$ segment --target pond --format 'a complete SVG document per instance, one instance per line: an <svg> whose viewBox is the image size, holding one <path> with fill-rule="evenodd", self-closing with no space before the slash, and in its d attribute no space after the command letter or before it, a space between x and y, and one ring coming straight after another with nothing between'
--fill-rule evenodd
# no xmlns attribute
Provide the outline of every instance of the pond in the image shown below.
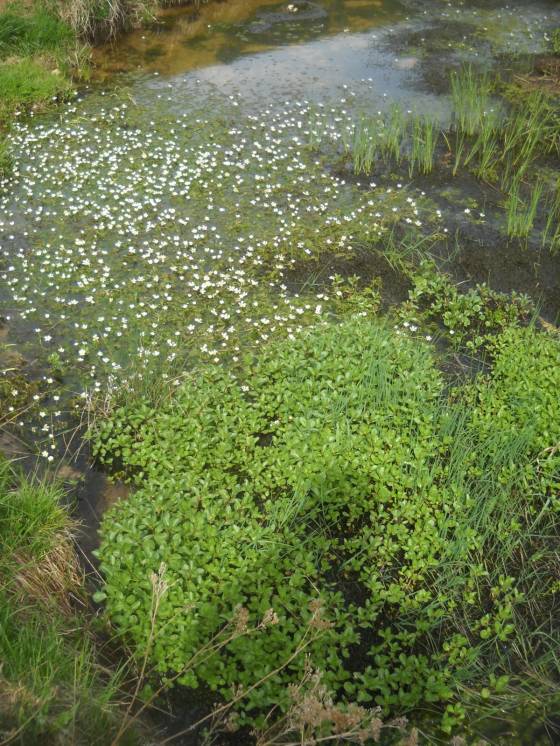
<svg viewBox="0 0 560 746"><path fill-rule="evenodd" d="M10 426L36 444L48 464L75 449L76 415L99 391L110 392L161 361L176 369L199 362L237 361L247 351L272 338L295 335L302 327L334 312L337 296L333 276L380 284L385 309L405 301L410 283L381 252L368 249L414 231L433 240L433 256L461 283L487 282L496 290L529 292L546 320L554 322L560 308L559 256L545 248L534 230L524 241L511 241L504 231L504 193L466 171L451 177L449 170L415 174L394 165L357 176L346 156L356 136L356 123L366 117L379 123L399 106L404 115L428 116L445 128L451 121L450 72L468 66L509 76L526 69L530 56L547 49L547 31L560 23L560 10L555 2L475 2L330 0L290 3L234 1L163 11L149 27L95 50L95 79L56 115L20 123L11 138L17 167L0 200L2 254L0 298L4 311L4 366L34 380L31 401L11 382ZM551 184L557 172L547 164L543 172Z"/></svg>
<svg viewBox="0 0 560 746"><path fill-rule="evenodd" d="M468 3L344 0L291 3L234 1L163 11L151 26L95 51L95 80L58 114L19 124L12 137L17 167L0 200L2 254L0 298L4 311L5 363L35 380L30 403L14 384L12 427L36 443L49 464L75 447L75 413L97 392L117 387L140 366L236 360L247 350L276 336L288 336L332 311L334 274L382 283L384 308L406 300L409 283L381 253L366 248L408 228L438 238L436 253L458 282L488 282L497 290L529 292L546 319L554 322L560 308L559 257L543 248L538 236L515 242L504 235L504 194L468 173L413 174L391 166L357 177L345 158L359 118L384 116L395 107L448 124L451 116L449 73L467 65L508 75L524 69L530 56L546 49L546 31L560 23L560 10L555 2ZM450 236L462 236L450 250Z"/></svg>

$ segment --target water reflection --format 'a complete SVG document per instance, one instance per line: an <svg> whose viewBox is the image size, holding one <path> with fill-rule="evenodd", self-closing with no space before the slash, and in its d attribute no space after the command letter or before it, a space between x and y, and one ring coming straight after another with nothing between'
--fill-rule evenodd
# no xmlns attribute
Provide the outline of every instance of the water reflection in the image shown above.
<svg viewBox="0 0 560 746"><path fill-rule="evenodd" d="M399 0L320 0L313 2L280 3L276 0L227 0L227 2L212 2L196 10L192 7L175 8L162 11L150 28L131 33L121 38L118 43L105 45L95 50L94 57L99 77L103 78L115 72L139 69L173 75L221 63L228 63L242 56L344 32L362 32L402 17L404 10Z"/></svg>

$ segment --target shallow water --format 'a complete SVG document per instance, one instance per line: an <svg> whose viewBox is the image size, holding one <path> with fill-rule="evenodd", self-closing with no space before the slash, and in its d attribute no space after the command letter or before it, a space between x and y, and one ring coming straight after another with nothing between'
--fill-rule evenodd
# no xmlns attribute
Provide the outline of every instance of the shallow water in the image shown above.
<svg viewBox="0 0 560 746"><path fill-rule="evenodd" d="M560 7L554 1L445 3L440 0L320 0L291 13L285 3L233 1L163 12L154 26L96 50L96 82L55 115L22 123L12 135L17 171L0 199L0 304L10 324L7 339L25 355L24 371L40 379L40 401L17 425L50 463L71 450L75 413L91 393L122 384L132 361L144 365L234 360L275 336L288 336L334 311L337 300L331 277L336 273L383 280L385 307L405 299L408 286L374 252L354 249L411 226L449 236L461 231L463 248L447 266L460 281L487 281L498 289L530 292L553 322L560 311L560 263L532 240L522 247L503 237L503 212L497 192L470 178L410 177L381 170L370 178L355 179L343 157L345 140L358 116L378 113L394 104L446 121L450 112L448 72L467 61L482 69L507 70L524 64L522 56L546 49L546 30L560 24Z"/></svg>
<svg viewBox="0 0 560 746"><path fill-rule="evenodd" d="M292 5L292 13L288 9L289 3L280 3L276 0L230 0L226 3L213 3L194 8L176 8L162 11L150 27L128 34L117 42L105 45L96 50L94 58L98 66L98 75L103 76L124 70L156 71L164 75L175 75L216 65L230 64L241 57L250 56L281 47L293 47L318 39L324 39L344 33L353 34L384 26L404 16L406 7L398 0L326 0ZM310 71L298 70L302 76ZM297 65L297 53L293 60Z"/></svg>
<svg viewBox="0 0 560 746"><path fill-rule="evenodd" d="M1 280L0 301L9 324L8 343L16 345L27 361L25 372L41 378L40 412L31 411L19 424L51 462L59 452L57 433L71 427L60 402L75 394L84 398L122 377L134 359L147 363L233 360L275 335L287 335L331 312L336 302L331 277L340 270L385 283L384 306L405 299L407 287L375 254L355 247L408 226L462 234L464 249L449 266L459 281L488 281L499 289L527 291L541 304L547 318L554 321L560 308L559 262L536 244L514 245L504 240L501 197L472 178L409 177L384 171L357 180L342 157L355 120L364 114L375 115L398 102L404 111L424 112L445 122L449 115L448 72L468 61L481 69L507 69L523 63L523 56L546 48L546 30L560 23L560 9L556 2L478 2L327 0L300 4L294 13L283 2L232 2L164 11L153 26L96 51L97 81L55 115L21 123L13 133L16 173L0 198ZM63 449L66 454L70 436L63 436Z"/></svg>
<svg viewBox="0 0 560 746"><path fill-rule="evenodd" d="M231 0L202 6L199 11L181 8L163 11L152 27L126 35L115 44L107 44L96 51L97 76L101 81L117 72L156 73L170 82L180 103L197 95L192 83L206 84L225 95L233 94L258 106L289 98L331 99L342 85L369 84L366 95L374 106L381 107L384 99L399 100L411 106L446 111L446 104L433 95L448 81L449 68L466 61L489 66L494 64L498 55L533 53L544 49L546 26L553 27L560 13L554 0L502 3L497 1L445 3L439 0L321 0L311 3L300 3L301 11L288 13L289 4L265 0ZM140 89L146 85L146 78L141 78Z"/></svg>

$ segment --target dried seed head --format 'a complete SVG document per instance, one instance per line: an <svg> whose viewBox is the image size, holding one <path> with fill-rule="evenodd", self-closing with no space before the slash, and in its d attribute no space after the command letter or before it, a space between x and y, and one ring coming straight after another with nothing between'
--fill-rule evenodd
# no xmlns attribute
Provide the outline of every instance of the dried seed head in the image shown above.
<svg viewBox="0 0 560 746"><path fill-rule="evenodd" d="M238 717L238 713L231 713L225 721L224 726L224 730L228 733L232 733L236 732L239 728Z"/></svg>
<svg viewBox="0 0 560 746"><path fill-rule="evenodd" d="M419 733L417 728L413 728L408 736L402 742L403 746L418 746L419 740ZM459 744L456 745L459 746Z"/></svg>
<svg viewBox="0 0 560 746"><path fill-rule="evenodd" d="M269 608L265 613L261 622L260 626L264 628L270 626L278 624L279 620L278 616L274 610L275 609Z"/></svg>
<svg viewBox="0 0 560 746"><path fill-rule="evenodd" d="M466 746L466 741L464 737L460 736L456 735L458 736L454 736L451 740L451 746ZM485 742L480 742L479 741L478 746L482 746Z"/></svg>
<svg viewBox="0 0 560 746"><path fill-rule="evenodd" d="M314 599L309 604L309 610L313 613L309 623L312 628L319 630L324 630L332 628L333 626L332 622L324 618L324 608L320 599Z"/></svg>
<svg viewBox="0 0 560 746"><path fill-rule="evenodd" d="M242 634L247 631L248 627L249 617L249 612L246 608L242 606L236 607L232 621L235 634Z"/></svg>

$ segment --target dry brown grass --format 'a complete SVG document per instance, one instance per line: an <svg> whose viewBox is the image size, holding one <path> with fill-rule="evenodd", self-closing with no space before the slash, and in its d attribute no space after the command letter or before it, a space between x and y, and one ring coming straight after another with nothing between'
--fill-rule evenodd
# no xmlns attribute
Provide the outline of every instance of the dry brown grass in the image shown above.
<svg viewBox="0 0 560 746"><path fill-rule="evenodd" d="M152 0L104 0L100 2L89 0L65 0L59 4L59 15L74 30L78 37L90 41L99 41L116 37L120 32L134 27L147 18L153 16L155 4Z"/></svg>
<svg viewBox="0 0 560 746"><path fill-rule="evenodd" d="M72 27L78 37L87 41L98 42L114 39L121 32L133 29L154 18L158 8L182 5L193 5L197 9L204 0L59 0L59 16Z"/></svg>
<svg viewBox="0 0 560 746"><path fill-rule="evenodd" d="M20 553L16 553L13 558L15 569L11 589L18 599L44 608L55 608L68 615L75 613L77 606L86 607L86 601L84 587L84 571L80 564L75 550L73 537L70 530L57 535L53 547L39 560L31 559Z"/></svg>
<svg viewBox="0 0 560 746"><path fill-rule="evenodd" d="M539 89L557 96L560 92L560 57L553 55L547 55L538 58L535 62L534 72L525 76L517 75L515 77L516 82L525 90L529 91Z"/></svg>

